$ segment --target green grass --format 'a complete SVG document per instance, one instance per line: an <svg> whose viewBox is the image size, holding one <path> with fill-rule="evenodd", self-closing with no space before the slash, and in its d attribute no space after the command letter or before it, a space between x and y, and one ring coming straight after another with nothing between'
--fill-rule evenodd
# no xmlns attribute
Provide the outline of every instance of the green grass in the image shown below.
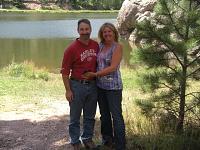
<svg viewBox="0 0 200 150"><path fill-rule="evenodd" d="M47 70L45 69L39 69L35 67L33 63L24 62L24 63L19 64L13 63L8 66L9 67L4 68L4 71L8 73L9 75L14 77L18 77L22 76L30 79L42 79L46 81L50 80L49 79L49 76Z"/></svg>
<svg viewBox="0 0 200 150"><path fill-rule="evenodd" d="M0 84L0 112L11 111L16 110L17 107L19 111L23 111L25 110L20 110L19 106L23 105L24 104L32 104L34 108L40 109L44 109L42 108L47 107L43 101L46 100L60 99L64 99L64 87L62 86L61 77L58 75L52 74L47 72L47 70L43 69L39 69L35 68L32 64L22 63L24 64L14 64L14 63L0 71L0 79L1 77ZM32 108L30 108L29 111L32 111Z"/></svg>
<svg viewBox="0 0 200 150"><path fill-rule="evenodd" d="M146 94L141 91L138 82L139 76L138 72L144 72L144 69L138 67L137 70L125 68L122 69L122 74L124 86L123 97L123 103L124 117L126 124L126 128L128 144L128 149L133 150L131 149L140 150L193 150L200 149L200 129L198 125L196 125L197 122L192 125L194 126L186 126L185 131L182 135L177 135L172 132L168 131L167 130L164 134L161 130L159 125L157 121L144 116L141 111L141 110L136 104L136 99L144 99L148 98L151 94ZM200 91L200 81L188 81L192 84L188 88L188 92L194 91ZM192 120L193 114L189 114Z"/></svg>
<svg viewBox="0 0 200 150"><path fill-rule="evenodd" d="M136 71L133 69L132 70L126 67L122 68L124 69L121 69L122 78L123 82L123 88L126 90L130 90L139 88L137 82L138 75Z"/></svg>
<svg viewBox="0 0 200 150"><path fill-rule="evenodd" d="M135 149L136 150L193 150L200 149L200 128L195 129L192 127L187 130L183 135L176 135L170 132L168 133L162 133L159 128L158 124L150 119L142 115L140 108L136 105L135 100L142 97L143 98L147 97L150 95L142 93L137 83L138 75L137 71L142 71L142 70L138 69L136 71L125 67L121 69L124 87L123 92L123 113L126 125L127 145L127 149L131 150ZM60 74L56 74L50 73L45 69L40 69L36 68L32 63L26 63L18 64L13 63L5 68L0 70L0 112L19 111L32 111L32 112L43 109L48 107L44 100L61 100L59 101L65 100L64 94L65 92L64 88ZM190 88L196 88L200 89L200 85L199 82L194 82L193 87ZM44 77L38 77L41 72L46 75ZM100 128L100 124L96 126ZM100 137L96 139L100 140Z"/></svg>

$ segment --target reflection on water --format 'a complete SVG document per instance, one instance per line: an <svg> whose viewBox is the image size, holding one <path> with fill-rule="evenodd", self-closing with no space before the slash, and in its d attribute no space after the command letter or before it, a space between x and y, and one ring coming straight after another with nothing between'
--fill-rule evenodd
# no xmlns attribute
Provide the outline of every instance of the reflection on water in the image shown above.
<svg viewBox="0 0 200 150"><path fill-rule="evenodd" d="M86 17L90 19L92 26L92 33L91 38L96 39L99 28L102 24L106 22L110 22L115 23L117 15L116 13L92 13L60 14L26 14L4 13L0 13L0 68L9 64L13 61L18 63L26 61L32 61L36 66L41 67L45 67L52 71L59 70L60 64L61 63L64 50L74 38L78 36L77 31L77 23L78 19ZM127 41L121 41L124 46L124 55L123 64L129 64L130 51L131 49Z"/></svg>
<svg viewBox="0 0 200 150"><path fill-rule="evenodd" d="M96 19L112 19L117 18L118 13L72 13L47 13L22 13L4 12L0 12L0 21L33 21L56 20L73 20L81 18Z"/></svg>
<svg viewBox="0 0 200 150"><path fill-rule="evenodd" d="M68 45L71 40L67 39L61 39L57 38L57 39L10 39L2 39L0 40L1 50L0 61L1 67L5 66L13 61L18 63L26 61L30 61L34 63L36 66L41 67L45 67L51 70L53 70L59 67L60 67L60 65L64 49Z"/></svg>
<svg viewBox="0 0 200 150"><path fill-rule="evenodd" d="M65 48L71 43L73 39L67 38L52 38L48 39L0 39L0 48L1 46L0 53L1 51L0 60L0 68L9 64L13 61L18 63L26 61L32 61L36 66L41 67L45 67L52 71L59 70ZM123 52L124 57L123 64L129 64L130 54L130 48L129 44L125 41L121 41L124 46L124 54Z"/></svg>

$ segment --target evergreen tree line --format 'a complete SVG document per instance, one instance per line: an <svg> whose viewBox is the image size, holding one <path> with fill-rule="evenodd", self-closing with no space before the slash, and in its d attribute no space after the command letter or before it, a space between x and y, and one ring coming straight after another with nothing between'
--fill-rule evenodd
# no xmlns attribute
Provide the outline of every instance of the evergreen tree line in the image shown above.
<svg viewBox="0 0 200 150"><path fill-rule="evenodd" d="M65 8L66 4L67 5L71 6L72 9L76 9L79 10L83 9L96 10L118 10L120 9L122 4L124 0L0 0L1 9L2 8L8 8L8 6L14 6L20 9L26 8L24 7L24 3L36 3L45 4L49 4L49 3L58 5L61 8Z"/></svg>
<svg viewBox="0 0 200 150"><path fill-rule="evenodd" d="M120 9L122 4L124 0L69 0L69 1L72 5L74 8L79 9L83 8L92 9L96 9L100 10L103 9L110 10L114 9L112 10L116 10Z"/></svg>

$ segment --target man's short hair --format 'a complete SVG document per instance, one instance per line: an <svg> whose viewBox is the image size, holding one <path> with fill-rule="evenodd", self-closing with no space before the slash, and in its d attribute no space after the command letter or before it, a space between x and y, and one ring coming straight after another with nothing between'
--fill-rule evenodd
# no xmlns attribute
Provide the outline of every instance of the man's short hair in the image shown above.
<svg viewBox="0 0 200 150"><path fill-rule="evenodd" d="M91 29L91 24L89 20L87 19L80 19L78 22L78 30L81 23L83 23L88 24L90 27Z"/></svg>

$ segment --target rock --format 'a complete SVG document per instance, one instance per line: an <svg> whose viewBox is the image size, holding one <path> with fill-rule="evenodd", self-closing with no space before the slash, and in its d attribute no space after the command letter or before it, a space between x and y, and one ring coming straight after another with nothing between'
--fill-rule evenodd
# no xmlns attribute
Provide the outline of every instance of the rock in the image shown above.
<svg viewBox="0 0 200 150"><path fill-rule="evenodd" d="M131 41L135 42L136 38L134 35L135 31L135 25L136 23L144 20L144 19L148 19L153 15L152 11L156 3L156 0L125 0L122 5L121 9L119 11L117 19L117 28L122 38L127 39Z"/></svg>
<svg viewBox="0 0 200 150"><path fill-rule="evenodd" d="M40 3L24 3L26 9L34 10L38 9L42 9L40 8L42 7Z"/></svg>

